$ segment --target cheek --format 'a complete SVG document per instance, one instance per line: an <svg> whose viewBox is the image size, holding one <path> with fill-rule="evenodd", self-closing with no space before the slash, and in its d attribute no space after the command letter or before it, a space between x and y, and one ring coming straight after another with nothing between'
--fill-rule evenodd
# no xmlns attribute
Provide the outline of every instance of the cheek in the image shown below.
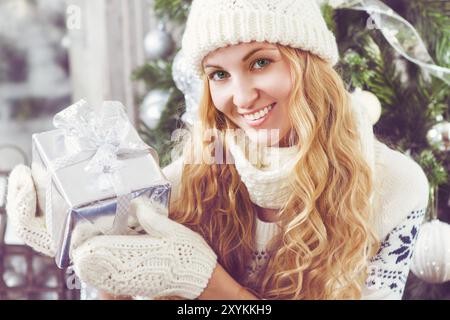
<svg viewBox="0 0 450 320"><path fill-rule="evenodd" d="M267 90L273 98L285 102L287 101L290 95L292 87L291 77L290 76L289 69L283 68L274 72L267 80L266 84Z"/></svg>
<svg viewBox="0 0 450 320"><path fill-rule="evenodd" d="M216 109L220 111L225 114L229 113L230 111L230 107L228 102L229 100L227 96L223 90L219 90L211 88L210 92L212 101Z"/></svg>

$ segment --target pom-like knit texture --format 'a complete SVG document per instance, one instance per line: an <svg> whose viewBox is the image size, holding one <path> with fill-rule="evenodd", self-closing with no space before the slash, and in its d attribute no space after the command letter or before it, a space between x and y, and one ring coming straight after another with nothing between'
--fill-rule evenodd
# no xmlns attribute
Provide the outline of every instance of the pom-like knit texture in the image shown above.
<svg viewBox="0 0 450 320"><path fill-rule="evenodd" d="M197 249L196 244L192 243L192 238L186 237L182 234L178 234L170 238L156 238L148 235L136 236L99 236L92 239L82 245L74 251L74 265L76 274L84 281L93 286L117 295L143 296L149 298L154 298L160 296L180 296L189 299L194 299L198 297L207 285L216 263L216 257L212 251L205 250L201 251Z"/></svg>
<svg viewBox="0 0 450 320"><path fill-rule="evenodd" d="M282 0L278 1L268 0L193 0L182 41L182 48L187 60L193 67L196 74L201 77L202 71L201 61L208 53L220 48L241 43L246 43L254 41L276 43L309 51L329 62L333 65L337 63L339 56L337 45L334 35L327 27L318 5L315 0Z"/></svg>

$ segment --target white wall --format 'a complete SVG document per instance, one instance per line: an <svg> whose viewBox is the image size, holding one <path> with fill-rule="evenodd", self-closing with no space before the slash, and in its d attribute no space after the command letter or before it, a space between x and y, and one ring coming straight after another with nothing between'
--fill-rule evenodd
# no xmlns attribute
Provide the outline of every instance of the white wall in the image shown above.
<svg viewBox="0 0 450 320"><path fill-rule="evenodd" d="M131 120L136 124L138 117L138 108L135 97L143 92L144 88L131 80L132 70L145 63L143 40L148 29L149 17L148 1L142 0L67 0L68 4L67 20L69 31L70 46L69 44L71 73L73 88L73 100L76 101L82 98L93 104L97 104L104 100L119 100L126 106ZM79 18L80 23L76 24Z"/></svg>

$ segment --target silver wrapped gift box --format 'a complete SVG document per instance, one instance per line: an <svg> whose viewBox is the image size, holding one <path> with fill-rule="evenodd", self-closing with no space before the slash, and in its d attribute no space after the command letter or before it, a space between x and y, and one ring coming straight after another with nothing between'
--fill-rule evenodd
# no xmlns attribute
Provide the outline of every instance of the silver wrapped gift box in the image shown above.
<svg viewBox="0 0 450 320"><path fill-rule="evenodd" d="M73 232L76 229L87 234L133 234L133 229L128 224L130 216L130 201L134 198L141 196L149 198L158 206L168 210L171 186L159 167L156 152L142 141L135 130L129 122L121 104L117 102L105 102L100 108L94 109L81 100L57 114L54 119L55 130L34 134L32 138L32 171L34 179L45 181L45 190L38 190L38 194L46 193L38 199L45 199L45 203L37 203L45 213L47 229L51 234L56 245L56 255L55 260L58 267L64 268L70 265L70 251Z"/></svg>

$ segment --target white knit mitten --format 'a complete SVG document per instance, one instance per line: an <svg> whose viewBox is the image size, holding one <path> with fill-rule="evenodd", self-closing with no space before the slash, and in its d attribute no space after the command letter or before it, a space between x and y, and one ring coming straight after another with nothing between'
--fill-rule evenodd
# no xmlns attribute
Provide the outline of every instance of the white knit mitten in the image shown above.
<svg viewBox="0 0 450 320"><path fill-rule="evenodd" d="M17 235L29 246L35 250L48 256L54 257L56 252L56 247L53 241L51 234L47 231L44 213L42 209L38 210L37 200L39 193L41 207L45 205L45 176L36 172L32 175L31 169L24 165L17 165L10 174L8 181L7 210L8 219ZM100 217L96 222L95 226L86 221L80 221L75 227L72 233L70 254L72 257L72 251L88 239L101 234L102 226L104 231L113 222L109 221L115 217ZM128 234L137 234L141 228L140 227L134 212L129 215L128 223L129 229Z"/></svg>
<svg viewBox="0 0 450 320"><path fill-rule="evenodd" d="M137 198L132 201L132 207L141 225L149 235L127 236L97 236L87 241L73 251L74 270L83 282L99 289L115 295L142 296L150 298L166 296L177 296L189 299L196 299L206 287L216 265L217 261L217 256L202 237L197 233L182 225L171 220L164 215L163 209L158 210L157 204L151 203L146 198Z"/></svg>
<svg viewBox="0 0 450 320"><path fill-rule="evenodd" d="M14 168L9 177L8 181L7 210L8 219L11 224L18 235L24 242L35 250L48 256L55 257L55 246L50 235L46 229L44 216L36 216L36 204L37 200L36 191L30 168L24 165L19 165Z"/></svg>

